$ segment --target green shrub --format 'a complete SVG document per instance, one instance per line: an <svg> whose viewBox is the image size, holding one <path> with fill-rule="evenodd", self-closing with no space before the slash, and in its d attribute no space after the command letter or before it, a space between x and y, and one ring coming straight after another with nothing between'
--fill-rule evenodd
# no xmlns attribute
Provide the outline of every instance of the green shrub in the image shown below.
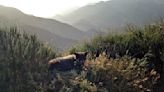
<svg viewBox="0 0 164 92"><path fill-rule="evenodd" d="M3 92L43 92L47 87L46 82L48 81L47 72L47 61L50 59L55 57L56 55L54 51L46 45L40 42L35 35L29 35L25 33L20 33L18 29L16 28L10 28L9 30L7 29L0 29L0 81L1 79L0 86L0 91Z"/></svg>

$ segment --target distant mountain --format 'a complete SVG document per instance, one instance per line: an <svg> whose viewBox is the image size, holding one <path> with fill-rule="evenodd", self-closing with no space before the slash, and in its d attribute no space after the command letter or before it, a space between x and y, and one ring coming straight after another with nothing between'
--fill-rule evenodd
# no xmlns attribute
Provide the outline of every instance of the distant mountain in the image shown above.
<svg viewBox="0 0 164 92"><path fill-rule="evenodd" d="M112 0L108 1L102 1L98 3L90 5L85 6L78 9L74 11L73 12L63 16L58 16L54 17L54 18L63 22L68 23L84 31L92 30L96 29L97 30L105 30L109 28L123 27L124 26L130 23L130 24L141 25L145 24L150 23L153 21L156 21L163 17L164 17L164 0Z"/></svg>
<svg viewBox="0 0 164 92"><path fill-rule="evenodd" d="M78 40L75 40L63 37L60 36L55 34L43 29L41 29L37 27L29 25L22 25L21 28L25 30L27 32L31 34L36 34L39 39L50 44L51 46L55 46L58 50L65 50L69 48L78 42L76 41Z"/></svg>
<svg viewBox="0 0 164 92"><path fill-rule="evenodd" d="M40 39L56 46L60 48L60 49L64 49L68 48L78 41L88 37L85 32L83 32L78 29L73 27L73 26L63 23L60 22L53 19L48 19L37 17L31 15L27 15L23 13L17 9L9 7L0 6L0 26L3 27L17 26L19 27L28 33L37 34Z"/></svg>

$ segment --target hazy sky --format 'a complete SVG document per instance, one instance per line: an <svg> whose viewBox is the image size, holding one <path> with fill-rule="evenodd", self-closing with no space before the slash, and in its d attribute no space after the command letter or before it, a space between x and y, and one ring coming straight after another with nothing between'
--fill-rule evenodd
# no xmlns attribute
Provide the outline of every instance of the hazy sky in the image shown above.
<svg viewBox="0 0 164 92"><path fill-rule="evenodd" d="M61 14L69 10L86 5L90 3L94 3L100 1L109 1L107 0L0 0L0 5L11 6L9 7L14 7L24 12L24 13L31 14L36 16L45 17L51 17L57 14Z"/></svg>

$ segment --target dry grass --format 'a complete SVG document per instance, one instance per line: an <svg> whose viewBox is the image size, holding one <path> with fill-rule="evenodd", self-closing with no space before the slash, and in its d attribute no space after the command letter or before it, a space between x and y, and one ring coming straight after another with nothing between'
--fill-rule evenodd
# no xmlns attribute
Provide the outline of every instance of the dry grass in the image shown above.
<svg viewBox="0 0 164 92"><path fill-rule="evenodd" d="M94 92L126 92L152 92L156 84L160 77L160 75L154 70L149 71L151 72L146 73L147 70L145 66L146 66L146 63L144 63L144 60L137 59L133 59L127 56L117 59L108 59L107 60L106 55L101 54L99 57L94 60L90 60L86 61L86 64L85 64L88 70L85 72L86 74L85 78L77 79L76 82L77 83L79 84L81 88L87 89L87 92L93 92L94 89Z"/></svg>

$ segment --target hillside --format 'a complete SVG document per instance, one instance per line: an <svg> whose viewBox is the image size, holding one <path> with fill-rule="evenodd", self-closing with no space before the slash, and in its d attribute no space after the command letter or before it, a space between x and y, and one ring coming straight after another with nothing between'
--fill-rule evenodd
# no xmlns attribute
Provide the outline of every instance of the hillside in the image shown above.
<svg viewBox="0 0 164 92"><path fill-rule="evenodd" d="M109 28L116 28L126 26L128 23L138 25L148 24L158 20L163 17L164 17L164 1L162 0L109 0L111 1L102 2L104 1L94 4L85 6L80 8L76 10L71 13L62 16L58 16L54 17L54 18L63 22L68 23L84 31L91 30L96 30L94 29L101 30L105 30Z"/></svg>
<svg viewBox="0 0 164 92"><path fill-rule="evenodd" d="M56 46L57 46L61 49L69 48L71 46L79 40L81 40L87 37L87 35L83 32L76 28L67 24L63 23L60 22L52 19L48 19L36 17L35 16L27 15L18 10L14 8L8 7L0 6L0 21L1 27L9 26L17 26L24 29L28 34L29 32L33 34L34 33L38 34L39 38L40 38L45 41L47 41L52 44L56 44Z"/></svg>
<svg viewBox="0 0 164 92"><path fill-rule="evenodd" d="M54 70L54 73L58 75L58 78L54 77L52 81L52 72L48 72L49 68L48 61L60 55L53 49L37 39L37 36L24 33L19 33L16 27L8 29L0 29L0 80L1 78L0 87L0 91L3 92L164 92L164 66L164 21L163 21L149 25L143 27L145 28L136 27L130 26L132 27L124 28L127 33L116 35L111 34L105 35L100 35L88 42L83 43L78 46L71 49L68 54L80 51L87 51L88 55L84 65L84 69L79 73L78 68L66 72L58 70L58 72ZM70 63L64 63L64 67L65 66ZM62 62L67 62L66 60ZM57 64L61 62L55 63Z"/></svg>
<svg viewBox="0 0 164 92"><path fill-rule="evenodd" d="M39 28L36 27L31 25L23 25L21 26L22 30L23 30L23 29L30 34L36 34L40 40L48 43L52 46L50 47L54 47L59 50L65 50L73 46L73 45L77 43L77 40L75 40L68 38L62 37L51 32L47 32L46 30Z"/></svg>

